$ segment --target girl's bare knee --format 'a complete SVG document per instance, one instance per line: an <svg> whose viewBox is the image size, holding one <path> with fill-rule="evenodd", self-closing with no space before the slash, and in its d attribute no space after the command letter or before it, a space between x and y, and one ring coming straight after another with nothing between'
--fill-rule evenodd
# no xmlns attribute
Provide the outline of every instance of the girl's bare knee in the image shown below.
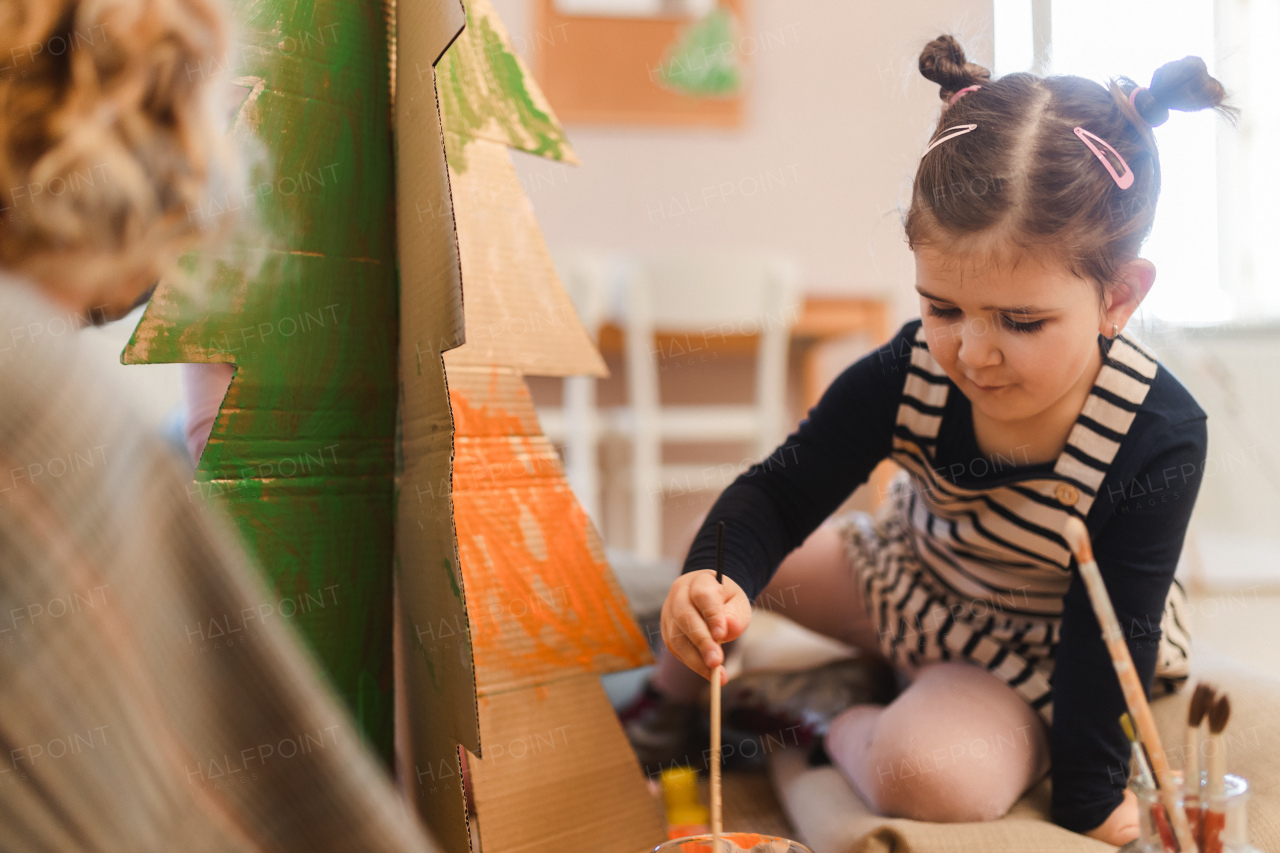
<svg viewBox="0 0 1280 853"><path fill-rule="evenodd" d="M881 744L869 754L871 790L863 792L871 799L870 804L880 815L940 823L979 822L996 819L1008 812L1020 794L1007 785L992 784L992 768L983 768L979 764L950 758L955 751L947 748L923 749L902 744Z"/></svg>
<svg viewBox="0 0 1280 853"><path fill-rule="evenodd" d="M880 814L937 822L968 822L992 820L1005 814L1047 767L1047 735L1032 711L1002 684L989 684L980 677L989 675L979 670L972 672L940 666L922 676L878 718L874 741L867 751L866 796Z"/></svg>

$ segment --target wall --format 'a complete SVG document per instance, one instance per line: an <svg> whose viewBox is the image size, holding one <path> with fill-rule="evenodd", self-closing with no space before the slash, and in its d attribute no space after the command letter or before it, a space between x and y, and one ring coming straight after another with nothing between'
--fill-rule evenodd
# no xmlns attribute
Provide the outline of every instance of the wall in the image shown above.
<svg viewBox="0 0 1280 853"><path fill-rule="evenodd" d="M638 250L695 247L767 247L792 254L801 267L803 287L810 293L877 296L890 301L894 325L918 314L912 259L903 238L898 204L907 204L914 168L942 109L937 87L918 74L918 56L925 43L943 33L955 34L977 63L992 66L992 0L908 0L892 3L810 0L791 2L747 0L747 21L738 44L750 55L746 120L734 130L568 124L565 129L583 165L569 168L516 153L517 167L550 247ZM750 387L750 359L724 357L711 370L690 369L664 379L664 398L673 403L696 401L712 388ZM532 32L533 0L493 0L529 66L536 67L535 51L551 51L573 37L572 27L549 33ZM682 558L681 540L717 495L668 496L664 509L664 555ZM630 539L626 513L609 501L605 519L599 519L609 545L624 548ZM626 398L618 364L609 365L615 374L600 386L601 404L620 403ZM537 401L553 405L558 396L554 380L534 380L530 383ZM833 347L826 369L829 379L860 353ZM726 461L742 465L743 449L729 447L703 457L709 465ZM694 462L682 447L668 447L668 461ZM863 493L848 503L868 508L874 497Z"/></svg>
<svg viewBox="0 0 1280 853"><path fill-rule="evenodd" d="M518 166L550 247L591 246L633 249L700 246L766 246L792 253L802 265L806 290L834 294L881 294L895 301L895 320L914 316L913 266L903 238L897 204L906 203L916 162L928 141L941 106L937 87L918 74L917 63L921 47L943 32L955 34L977 62L992 66L992 0L906 0L890 3L813 0L794 2L750 0L740 47L750 55L747 113L743 127L732 129L687 129L569 125L566 130L583 164L575 169L520 156ZM496 0L494 4L532 66L532 50L554 51L556 42L573 38L572 28L538 36L531 32L532 0Z"/></svg>

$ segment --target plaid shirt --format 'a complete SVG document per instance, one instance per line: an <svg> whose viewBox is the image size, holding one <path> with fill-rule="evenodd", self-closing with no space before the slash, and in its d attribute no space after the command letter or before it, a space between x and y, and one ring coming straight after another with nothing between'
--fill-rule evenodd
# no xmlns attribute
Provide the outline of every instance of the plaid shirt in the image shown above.
<svg viewBox="0 0 1280 853"><path fill-rule="evenodd" d="M140 433L108 377L76 340L75 318L23 281L0 276L0 668L0 851L434 851L289 626L281 621L229 524L191 500L178 462L159 440Z"/></svg>

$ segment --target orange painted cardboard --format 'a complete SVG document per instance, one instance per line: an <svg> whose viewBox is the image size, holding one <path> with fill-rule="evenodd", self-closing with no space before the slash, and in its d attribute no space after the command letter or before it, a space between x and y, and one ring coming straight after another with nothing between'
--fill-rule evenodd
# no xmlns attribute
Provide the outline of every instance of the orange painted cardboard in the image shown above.
<svg viewBox="0 0 1280 853"><path fill-rule="evenodd" d="M459 556L466 585L478 693L482 696L540 685L572 673L604 673L638 666L648 661L647 646L603 554L600 537L566 481L557 453L539 428L531 398L521 375L511 368L454 366L452 351L445 356L455 428L454 505Z"/></svg>
<svg viewBox="0 0 1280 853"><path fill-rule="evenodd" d="M586 850L631 853L664 839L664 824L634 756L600 684L597 674L649 663L649 652L604 557L599 536L569 487L554 448L540 431L523 376L511 368L454 366L455 349L444 356L455 423L454 505L460 562L466 590L480 712L481 757L469 759L482 849L486 852Z"/></svg>

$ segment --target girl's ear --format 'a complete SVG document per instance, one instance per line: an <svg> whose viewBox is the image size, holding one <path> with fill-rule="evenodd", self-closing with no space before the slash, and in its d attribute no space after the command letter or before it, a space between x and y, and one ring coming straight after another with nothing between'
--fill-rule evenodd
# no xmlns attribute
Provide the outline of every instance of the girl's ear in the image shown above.
<svg viewBox="0 0 1280 853"><path fill-rule="evenodd" d="M1107 337L1112 337L1113 326L1120 330L1124 329L1128 321L1154 284L1156 269L1149 260L1138 258L1123 264L1117 271L1117 282L1106 289L1099 332Z"/></svg>

